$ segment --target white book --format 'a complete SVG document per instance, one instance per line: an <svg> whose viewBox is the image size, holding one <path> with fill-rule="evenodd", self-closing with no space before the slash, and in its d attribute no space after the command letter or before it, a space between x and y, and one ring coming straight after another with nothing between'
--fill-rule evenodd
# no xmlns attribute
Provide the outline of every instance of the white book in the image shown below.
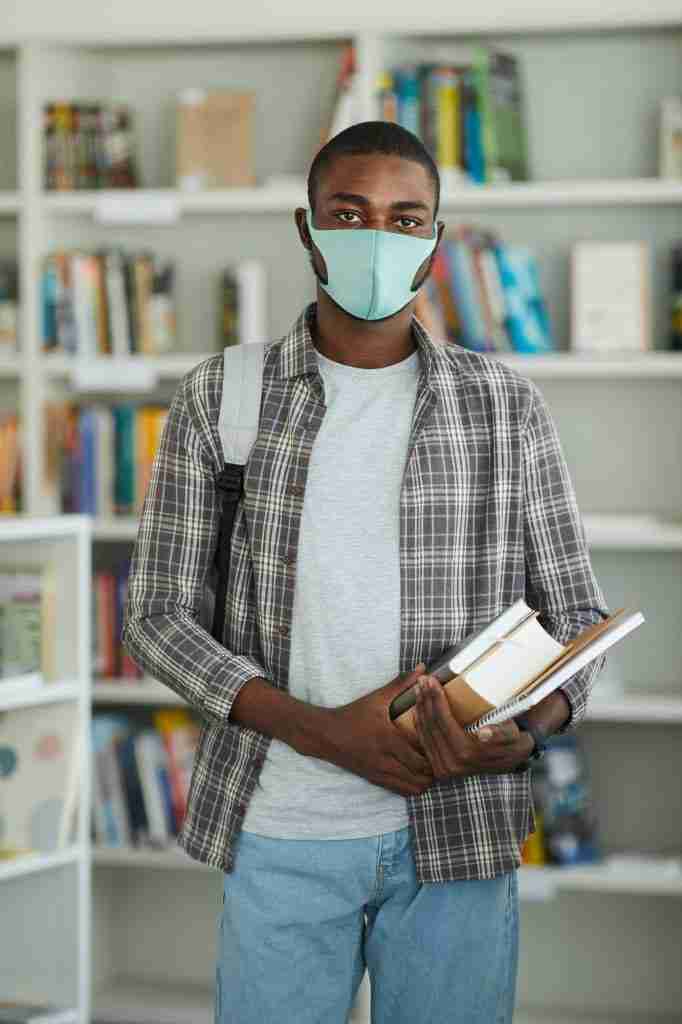
<svg viewBox="0 0 682 1024"><path fill-rule="evenodd" d="M678 180L682 179L682 97L670 96L660 100L659 157L659 177Z"/></svg>
<svg viewBox="0 0 682 1024"><path fill-rule="evenodd" d="M95 406L94 411L96 422L96 448L95 463L96 485L96 514L102 517L111 518L114 514L114 504L113 500L115 467L113 419L111 409L105 406Z"/></svg>
<svg viewBox="0 0 682 1024"><path fill-rule="evenodd" d="M125 358L130 356L132 349L127 312L127 304L125 288L123 260L123 253L118 249L112 248L106 252L105 268L105 279L109 312L110 334L112 355L119 358Z"/></svg>
<svg viewBox="0 0 682 1024"><path fill-rule="evenodd" d="M235 273L237 284L238 331L239 344L267 341L267 326L266 272L263 264L256 260L244 260L237 265Z"/></svg>
<svg viewBox="0 0 682 1024"><path fill-rule="evenodd" d="M151 844L166 846L171 838L167 817L161 778L162 773L167 766L165 749L161 737L154 730L144 730L135 738L135 758L141 786L148 825L148 837Z"/></svg>
<svg viewBox="0 0 682 1024"><path fill-rule="evenodd" d="M77 356L82 357L93 358L98 355L98 341L96 309L93 299L93 285L92 281L93 271L91 258L89 254L84 252L75 252L71 254L72 268L72 286L77 343Z"/></svg>
<svg viewBox="0 0 682 1024"><path fill-rule="evenodd" d="M496 708L465 728L466 732L472 732L488 724L495 724L509 719L526 711L538 703L575 675L580 670L603 654L612 646L631 632L645 621L640 611L629 614L611 623L571 658L562 662L554 671L550 670L543 682L526 694L521 694Z"/></svg>
<svg viewBox="0 0 682 1024"><path fill-rule="evenodd" d="M648 243L639 241L627 242L583 242L574 243L571 262L571 285L572 349L579 352L606 354L617 352L643 352L651 347L650 333L651 329L650 292L651 251Z"/></svg>

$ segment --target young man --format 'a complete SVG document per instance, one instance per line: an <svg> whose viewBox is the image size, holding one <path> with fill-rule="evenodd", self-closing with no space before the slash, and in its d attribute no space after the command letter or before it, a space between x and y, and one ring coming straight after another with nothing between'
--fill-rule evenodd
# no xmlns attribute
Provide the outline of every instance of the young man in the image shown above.
<svg viewBox="0 0 682 1024"><path fill-rule="evenodd" d="M133 658L202 712L203 725L180 843L190 855L225 872L216 980L216 1024L345 1023L366 967L370 973L374 1024L511 1024L519 953L517 870L522 842L534 827L527 767L536 737L512 720L474 735L464 734L439 686L426 686L418 701L419 745L408 741L388 717L388 705L446 648L523 596L561 643L609 613L593 574L575 496L553 420L537 386L503 363L430 338L413 313L441 237L438 171L420 141L397 125L371 121L342 131L317 154L309 175L309 210L296 210L297 229L317 280L317 298L285 337L266 348L259 435L245 470L244 491L235 522L223 647L196 622L205 576L215 553L219 507L214 482L223 462L217 424L222 388L222 356L207 359L183 379L174 398L152 475L131 568L124 639ZM527 715L540 738L578 726L603 657Z"/></svg>

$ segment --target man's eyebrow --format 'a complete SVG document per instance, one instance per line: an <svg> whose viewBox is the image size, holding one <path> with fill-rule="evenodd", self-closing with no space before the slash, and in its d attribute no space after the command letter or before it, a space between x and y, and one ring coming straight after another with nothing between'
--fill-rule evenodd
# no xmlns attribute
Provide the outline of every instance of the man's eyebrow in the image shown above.
<svg viewBox="0 0 682 1024"><path fill-rule="evenodd" d="M395 211L416 210L422 210L426 212L430 212L430 207L426 202L419 200L401 200L391 203L391 209ZM327 201L333 201L337 200L349 202L365 206L369 206L369 201L367 197L362 195L346 192L337 192L327 197Z"/></svg>

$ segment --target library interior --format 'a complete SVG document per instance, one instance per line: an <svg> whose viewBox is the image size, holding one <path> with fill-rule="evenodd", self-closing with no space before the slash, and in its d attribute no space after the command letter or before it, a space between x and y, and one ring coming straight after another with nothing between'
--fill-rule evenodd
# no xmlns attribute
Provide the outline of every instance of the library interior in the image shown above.
<svg viewBox="0 0 682 1024"><path fill-rule="evenodd" d="M678 644L682 606L682 7L672 0L526 0L325 6L294 0L283 10L257 0L239 10L213 0L181 5L0 0L0 1024L680 1024L682 1020L682 649Z"/></svg>

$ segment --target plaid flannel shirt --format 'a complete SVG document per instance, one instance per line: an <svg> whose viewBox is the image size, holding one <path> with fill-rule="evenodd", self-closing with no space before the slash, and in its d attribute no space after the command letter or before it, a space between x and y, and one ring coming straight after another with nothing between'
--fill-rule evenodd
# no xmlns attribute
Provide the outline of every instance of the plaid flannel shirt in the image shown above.
<svg viewBox="0 0 682 1024"><path fill-rule="evenodd" d="M217 427L223 376L222 354L203 361L183 378L175 393L155 459L131 563L123 640L134 660L201 712L202 722L184 823L177 841L191 857L230 873L234 867L233 847L271 738L228 719L240 687L256 675L287 691L296 557L308 461L325 412L324 391L311 331L314 304L304 311L288 334L265 349L259 433L244 471L244 492L235 517L223 642L219 645L198 622L206 574L214 556L220 515L214 479L222 467L222 449ZM537 385L499 360L452 345L436 344L416 319L412 322L421 365L400 500L400 671L410 671L494 617L521 597L540 613L539 622L562 644L610 614L590 563L584 530L557 431ZM535 825L529 771L452 777L434 782L423 794L406 797L418 881L491 878L520 865L522 844ZM574 730L585 714L589 693L607 657L603 655L562 685L572 712L562 731Z"/></svg>

